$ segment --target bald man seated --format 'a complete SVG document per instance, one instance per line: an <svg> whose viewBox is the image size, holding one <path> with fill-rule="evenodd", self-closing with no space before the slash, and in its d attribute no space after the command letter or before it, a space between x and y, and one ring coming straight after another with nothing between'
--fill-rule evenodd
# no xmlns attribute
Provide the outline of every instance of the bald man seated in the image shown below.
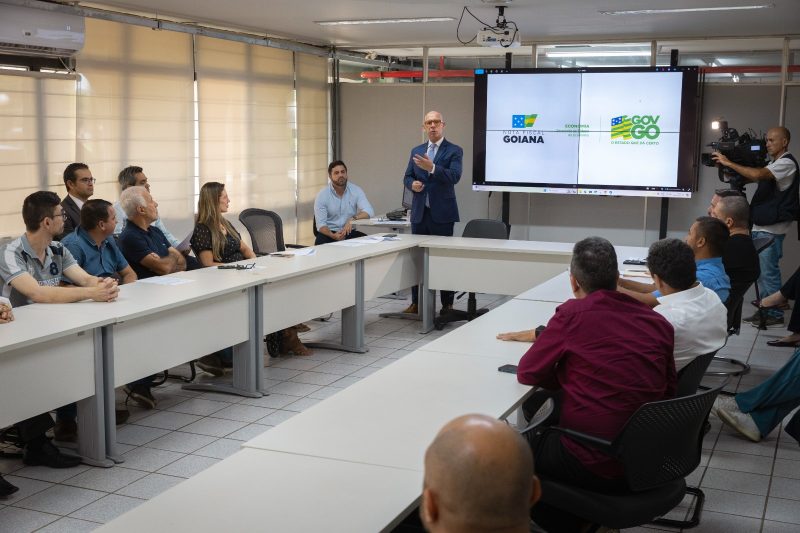
<svg viewBox="0 0 800 533"><path fill-rule="evenodd" d="M426 451L423 494L420 509L420 515L426 530L432 533L465 532L490 532L526 533L530 531L530 509L540 498L540 484L534 473L533 457L529 446L517 432L505 423L484 415L472 414L454 419L442 428Z"/></svg>

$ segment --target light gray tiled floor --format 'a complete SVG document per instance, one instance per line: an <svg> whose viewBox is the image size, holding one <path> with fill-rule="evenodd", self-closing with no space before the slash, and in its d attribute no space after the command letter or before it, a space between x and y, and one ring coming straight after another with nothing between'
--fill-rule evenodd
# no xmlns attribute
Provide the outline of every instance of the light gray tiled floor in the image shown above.
<svg viewBox="0 0 800 533"><path fill-rule="evenodd" d="M0 533L89 531L232 454L246 441L334 394L459 325L448 325L444 332L433 331L424 337L418 333L418 323L405 320L378 318L379 313L403 309L409 302L380 299L367 303L366 341L371 350L365 355L319 350L311 356L271 359L267 357L264 383L271 395L257 399L182 390L178 382L170 382L154 390L159 402L157 410L145 411L132 406L129 423L118 428L118 440L127 462L110 469L81 466L66 470L26 467L18 460L0 459L0 472L21 489L12 499L0 501ZM800 532L800 445L778 429L758 445L740 438L713 418L711 431L706 435L702 464L689 478L690 484L699 485L706 492L706 506L697 533L757 532ZM722 353L748 360L754 367L750 375L733 381L729 387L744 391L766 379L790 357L792 350L766 347L765 341L786 333L780 329L760 332L745 324L739 337L732 337ZM337 314L328 322L309 321L312 331L301 336L307 341L337 340L341 328ZM479 304L492 307L505 299L479 294ZM681 518L690 509L688 499L670 515ZM653 531L652 526L628 531ZM456 306L465 308L465 297ZM183 366L175 372L188 372Z"/></svg>

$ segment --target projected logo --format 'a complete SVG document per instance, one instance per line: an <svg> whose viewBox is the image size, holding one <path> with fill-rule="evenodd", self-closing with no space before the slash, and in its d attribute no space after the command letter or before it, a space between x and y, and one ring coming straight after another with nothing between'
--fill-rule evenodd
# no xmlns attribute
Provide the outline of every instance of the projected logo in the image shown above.
<svg viewBox="0 0 800 533"><path fill-rule="evenodd" d="M623 115L611 119L611 139L627 141L632 139L637 140L647 139L654 140L658 138L661 132L658 123L661 115L635 115L631 116Z"/></svg>
<svg viewBox="0 0 800 533"><path fill-rule="evenodd" d="M538 114L532 114L528 115L512 115L512 128L516 129L531 128L533 127L538 116Z"/></svg>

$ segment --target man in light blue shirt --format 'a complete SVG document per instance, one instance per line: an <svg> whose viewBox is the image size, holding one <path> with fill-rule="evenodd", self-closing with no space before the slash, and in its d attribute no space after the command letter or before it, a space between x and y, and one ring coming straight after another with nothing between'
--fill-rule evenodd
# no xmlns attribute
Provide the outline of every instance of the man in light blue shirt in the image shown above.
<svg viewBox="0 0 800 533"><path fill-rule="evenodd" d="M723 304L727 302L730 292L730 279L725 270L722 261L722 255L729 237L729 231L725 223L715 218L707 216L703 216L696 219L690 228L685 240L693 251L696 265L696 278L702 285L715 293ZM620 278L618 285L622 291L640 301L654 307L659 303L657 298L663 297L654 284L648 284Z"/></svg>
<svg viewBox="0 0 800 533"><path fill-rule="evenodd" d="M317 229L315 244L317 245L364 236L361 232L352 229L352 221L360 219L366 219L374 216L374 211L361 187L348 183L347 168L343 161L337 160L328 165L329 185L319 192L314 203L315 223Z"/></svg>

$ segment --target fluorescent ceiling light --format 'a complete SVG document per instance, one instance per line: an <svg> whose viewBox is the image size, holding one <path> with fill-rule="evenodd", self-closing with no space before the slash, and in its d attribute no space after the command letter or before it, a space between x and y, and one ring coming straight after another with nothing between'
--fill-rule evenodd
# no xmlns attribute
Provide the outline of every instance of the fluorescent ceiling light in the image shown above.
<svg viewBox="0 0 800 533"><path fill-rule="evenodd" d="M546 57L551 58L568 58L573 57L577 58L620 57L651 57L651 51L636 51L614 50L599 51L549 51L545 53Z"/></svg>
<svg viewBox="0 0 800 533"><path fill-rule="evenodd" d="M657 14L689 13L702 12L735 11L773 8L774 4L769 4L738 6L701 7L689 8L673 8L655 9L633 10L607 11L600 11L599 13L605 15L634 15Z"/></svg>
<svg viewBox="0 0 800 533"><path fill-rule="evenodd" d="M328 21L315 21L316 24L324 26L349 25L385 24L408 23L431 22L447 22L456 20L452 17L418 17L414 18L377 19L344 20Z"/></svg>

